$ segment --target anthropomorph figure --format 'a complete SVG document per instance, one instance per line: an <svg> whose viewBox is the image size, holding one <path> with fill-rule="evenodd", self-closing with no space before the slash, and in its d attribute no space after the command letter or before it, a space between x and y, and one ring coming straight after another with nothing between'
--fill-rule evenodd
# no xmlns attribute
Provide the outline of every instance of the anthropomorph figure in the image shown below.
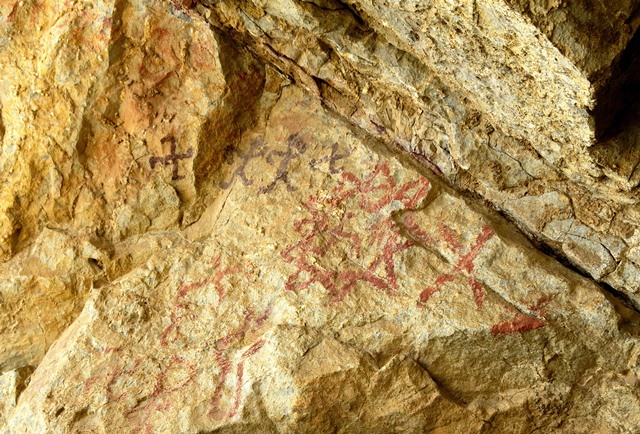
<svg viewBox="0 0 640 434"><path fill-rule="evenodd" d="M307 146L301 137L296 133L288 137L287 142L287 149L284 151L272 150L267 154L266 159L269 164L274 164L275 160L274 157L281 157L281 159L275 176L272 182L258 191L262 194L269 193L274 189L279 181L283 182L287 187L287 191L295 191L296 187L289 181L288 172L289 166L292 160L300 158L306 152Z"/></svg>
<svg viewBox="0 0 640 434"><path fill-rule="evenodd" d="M261 138L256 138L252 140L248 151L244 153L237 149L233 149L228 158L233 161L233 156L236 155L241 158L240 164L236 167L229 180L220 184L221 189L228 189L233 183L236 178L240 178L245 186L253 185L253 180L248 178L245 172L247 165L254 159L264 156L269 149Z"/></svg>
<svg viewBox="0 0 640 434"><path fill-rule="evenodd" d="M179 167L178 162L183 159L187 159L193 157L193 149L189 148L186 153L180 154L177 153L177 143L175 137L166 137L161 140L162 143L170 142L170 152L168 155L160 157L157 156L151 157L149 161L151 170L159 163L166 165L173 165L172 176L173 181L184 179L184 176L178 174Z"/></svg>
<svg viewBox="0 0 640 434"><path fill-rule="evenodd" d="M340 173L343 169L342 167L338 167L336 163L338 160L346 158L350 156L350 152L345 150L342 154L338 152L339 146L336 142L331 147L331 155L323 157L318 159L314 159L310 161L310 166L315 169L319 165L328 161L329 165L329 170L331 174L335 174Z"/></svg>

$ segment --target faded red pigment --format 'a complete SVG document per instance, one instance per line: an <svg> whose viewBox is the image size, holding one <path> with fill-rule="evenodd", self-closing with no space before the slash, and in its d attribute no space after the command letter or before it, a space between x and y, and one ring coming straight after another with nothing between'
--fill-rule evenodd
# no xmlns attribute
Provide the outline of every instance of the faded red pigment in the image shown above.
<svg viewBox="0 0 640 434"><path fill-rule="evenodd" d="M130 415L137 412L143 412L142 420L139 429L133 433L143 432L143 427L147 434L152 434L155 432L153 426L153 417L158 413L162 414L171 408L174 403L172 398L172 394L184 388L194 381L196 374L196 365L191 363L187 363L184 358L177 355L173 355L168 364L157 376L153 391L149 399L145 400L142 405L137 405L126 414ZM172 387L167 387L167 373L173 371L183 370L186 374L183 381L176 384Z"/></svg>
<svg viewBox="0 0 640 434"><path fill-rule="evenodd" d="M18 11L18 6L19 2L20 1L16 0L13 5L11 11L7 17L7 22L11 23L12 22L15 20L16 15Z"/></svg>
<svg viewBox="0 0 640 434"><path fill-rule="evenodd" d="M411 215L406 215L403 220L404 225L410 235L414 237L423 247L434 248L439 240L443 240L452 251L456 252L458 257L451 272L438 275L432 285L424 289L421 293L417 303L419 307L425 307L430 298L442 289L444 285L454 280L456 276L462 273L467 276L467 282L473 294L478 311L482 309L486 294L484 286L474 277L475 269L474 262L486 244L495 234L492 228L485 224L471 246L467 249L460 243L458 235L449 227L443 224L438 225L437 231L440 237L435 237L421 228L416 222ZM532 316L516 311L512 320L493 325L490 331L494 336L508 334L525 332L543 327L548 324L544 319L544 308L553 298L549 296L543 296L533 306L529 306L530 311L537 312L537 316ZM513 308L508 311L514 312Z"/></svg>
<svg viewBox="0 0 640 434"><path fill-rule="evenodd" d="M297 269L286 281L285 290L300 292L316 282L326 289L332 302L342 301L360 282L366 283L390 296L394 296L398 289L395 261L396 255L414 245L414 241L402 238L390 215L383 209L396 200L406 208L415 208L427 195L430 185L426 179L421 178L399 185L391 175L388 165L386 161L377 164L374 170L362 179L350 172L344 172L338 185L325 197L309 197L304 206L310 216L294 221L294 230L303 236L299 241L287 247L281 254L285 261L295 265ZM371 222L365 232L371 235L364 241L357 231L350 229L364 210L365 220ZM340 261L340 269L320 265L323 259ZM363 265L367 255L373 255L373 259Z"/></svg>
<svg viewBox="0 0 640 434"><path fill-rule="evenodd" d="M162 413L170 409L173 404L173 394L182 389L195 380L196 368L195 364L189 363L183 358L177 355L173 355L166 365L162 366L155 378L152 393L143 399L137 399L134 406L124 410L125 417L140 417L138 428L134 433L145 432L149 434L154 433L152 417L158 412ZM103 373L88 378L85 382L85 393L102 381L107 380L105 387L106 396L111 405L122 403L128 398L131 402L134 398L129 396L127 390L117 394L113 391L116 383L126 381L128 377L132 383L136 381L136 375L140 370L145 359L139 357L127 363L119 361L109 373ZM183 380L170 387L167 381L168 373L184 371ZM120 347L104 353L120 354ZM172 378L177 377L173 374Z"/></svg>
<svg viewBox="0 0 640 434"><path fill-rule="evenodd" d="M242 354L239 361L236 366L234 400L232 407L228 411L224 411L221 407L220 403L227 379L232 370L232 365L228 350L232 343L242 343L246 336L257 331L269 318L272 312L272 307L269 307L261 316L255 317L254 312L250 310L246 310L244 322L238 329L222 338L218 339L215 344L216 348L215 353L216 360L221 370L218 381L211 400L211 408L209 412L209 417L217 419L225 419L230 418L236 415L240 405L242 396L242 388L245 362L262 348L265 343L264 339L258 339L246 350Z"/></svg>
<svg viewBox="0 0 640 434"><path fill-rule="evenodd" d="M234 368L232 353L245 346L244 342L259 331L272 314L272 307L268 307L259 317L251 310L245 311L242 324L234 331L216 340L214 356L220 371L210 404L209 417L216 419L226 419L235 416L239 410L242 399L242 388L246 361L257 353L265 345L265 340L261 338L256 340L240 354ZM194 381L197 373L195 364L189 362L181 356L174 354L155 376L153 390L151 394L131 407L124 409L125 417L139 417L138 432L153 433L153 418L159 413L167 412L173 405L174 394L183 389ZM224 278L242 272L242 266L223 267L221 253L210 261L212 277L195 282L185 283L179 287L173 306L170 323L161 335L160 346L165 347L179 340L182 336L179 325L185 320L193 317L194 306L187 301L188 295L207 285L213 285L221 302L225 296L225 287ZM130 405L125 400L133 401L126 391L115 393L116 384L128 381L135 382L140 380L144 359L140 357L127 361L122 352L122 347L110 347L102 352L120 359L113 368L90 377L85 382L83 391L88 392L100 384L103 385L107 398L112 405L122 403L126 406ZM222 409L220 403L228 379L235 368L233 402L228 410ZM177 373L180 380L169 382L168 377L171 372L174 381Z"/></svg>
<svg viewBox="0 0 640 434"><path fill-rule="evenodd" d="M458 235L450 228L441 223L437 229L440 236L451 250L456 253L458 257L451 272L442 274L437 277L432 285L424 289L419 296L418 306L423 307L433 295L441 290L445 284L454 280L455 276L464 273L467 277L467 282L474 295L474 300L478 309L481 309L485 298L485 291L483 285L474 278L475 273L474 262L488 241L493 237L494 233L493 229L486 225L482 227L481 232L477 237L469 249L465 253L465 247L459 242ZM438 240L433 236L424 231L415 221L411 215L405 215L403 222L410 235L411 235L423 246L429 248L433 248L436 244Z"/></svg>
<svg viewBox="0 0 640 434"><path fill-rule="evenodd" d="M219 303L223 300L225 295L223 279L230 275L240 272L243 269L239 265L231 267L221 267L221 254L218 254L215 258L211 259L209 272L213 272L213 277L188 284L183 284L178 291L173 308L170 314L170 322L161 335L160 344L163 347L178 340L182 336L179 331L179 327L180 323L191 316L192 305L184 299L191 292L207 285L213 285L218 295Z"/></svg>
<svg viewBox="0 0 640 434"><path fill-rule="evenodd" d="M539 298L535 305L529 307L530 310L537 313L541 318L525 315L523 312L517 311L513 320L494 325L491 331L494 336L519 332L524 332L537 329L545 326L547 323L544 319L544 310L549 303L551 302L553 297L549 296L546 296Z"/></svg>

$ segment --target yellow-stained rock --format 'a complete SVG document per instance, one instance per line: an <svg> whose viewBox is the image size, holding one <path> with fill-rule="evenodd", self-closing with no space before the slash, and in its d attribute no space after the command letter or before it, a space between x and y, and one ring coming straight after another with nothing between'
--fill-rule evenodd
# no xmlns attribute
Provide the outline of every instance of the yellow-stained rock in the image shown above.
<svg viewBox="0 0 640 434"><path fill-rule="evenodd" d="M568 168L534 152L522 138L535 130L534 142L557 132L569 137L592 134L568 114L593 90L584 74L623 51L625 38L592 63L565 44L566 57L544 70L542 60L561 43L547 27L563 23L539 14L543 3L475 2L478 12L435 0L428 9L404 2L352 2L351 9L338 2L94 0L90 1L0 0L1 135L0 172L0 430L9 433L427 433L631 433L640 431L638 277L637 214L634 190L604 184L597 195L563 174ZM512 87L529 64L553 83L560 67L571 60L574 77L543 97L557 101L558 113L529 125L545 87ZM513 40L511 55L496 49L483 58L464 42L470 28L487 44L500 44L482 31L490 14L509 19L491 23L520 23L526 31ZM495 204L530 235L554 248L587 274L620 288L611 292L541 252L506 219L480 201L445 184L439 175ZM405 30L397 14L435 25L419 33L436 48L418 55L399 42ZM462 95L476 84L516 93L515 103L506 103L500 92L485 109ZM508 89L473 71L489 72L509 63ZM615 19L628 20L630 2L622 2ZM528 58L519 38L536 44ZM447 52L442 47L462 47L467 51ZM421 61L432 55L430 70Z"/></svg>

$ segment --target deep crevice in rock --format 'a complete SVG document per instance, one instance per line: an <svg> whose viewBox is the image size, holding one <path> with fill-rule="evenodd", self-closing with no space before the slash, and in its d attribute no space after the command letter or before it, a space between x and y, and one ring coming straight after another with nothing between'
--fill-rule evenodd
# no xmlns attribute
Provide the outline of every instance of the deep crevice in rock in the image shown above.
<svg viewBox="0 0 640 434"><path fill-rule="evenodd" d="M596 138L600 141L606 141L628 127L630 123L637 123L639 116L640 106L638 102L640 97L640 31L637 31L625 49L614 63L612 76L607 85L601 88L596 97L595 117L596 121Z"/></svg>

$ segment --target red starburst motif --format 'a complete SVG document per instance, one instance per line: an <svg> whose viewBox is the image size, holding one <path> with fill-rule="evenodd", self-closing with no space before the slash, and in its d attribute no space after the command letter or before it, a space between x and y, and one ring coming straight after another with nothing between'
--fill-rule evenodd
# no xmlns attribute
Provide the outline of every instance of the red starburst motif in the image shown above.
<svg viewBox="0 0 640 434"><path fill-rule="evenodd" d="M423 247L434 248L443 242L448 250L453 253L456 258L451 271L437 276L431 285L425 288L420 294L417 303L418 307L424 307L432 296L443 288L445 284L454 280L456 276L463 275L466 279L467 283L473 294L475 303L478 310L482 309L486 294L485 287L475 277L475 261L487 243L495 234L490 226L484 225L475 239L469 246L464 246L460 241L459 235L443 223L437 226L435 233L430 233L424 230L414 219L412 215L404 215L403 222L407 232L417 240ZM552 301L552 296L541 296L535 304L527 306L531 311L536 312L535 316L525 314L508 306L507 311L512 315L512 319L491 326L491 332L494 336L525 332L543 327L547 325L544 315L545 307Z"/></svg>
<svg viewBox="0 0 640 434"><path fill-rule="evenodd" d="M439 239L444 241L447 246L457 257L453 270L449 273L445 273L438 276L432 285L424 289L419 296L418 306L423 307L434 294L440 291L444 284L454 280L457 275L463 274L467 277L467 282L473 293L475 302L478 309L481 309L485 298L485 291L483 285L475 279L475 267L474 262L488 241L493 237L494 233L493 229L487 225L483 226L481 232L469 248L465 248L458 239L457 234L444 224L440 224L437 229L438 239L425 231L417 224L411 215L404 216L404 224L410 234L414 237L425 247L432 247L437 245Z"/></svg>
<svg viewBox="0 0 640 434"><path fill-rule="evenodd" d="M286 262L296 265L297 269L288 279L285 285L286 290L299 292L318 282L326 289L333 301L343 300L359 282L364 282L389 295L394 295L398 288L394 255L413 246L414 242L401 236L391 216L391 204L397 201L403 209L414 209L427 195L430 185L426 179L420 178L399 185L392 176L387 161L377 163L374 170L362 179L350 172L343 172L339 184L324 197L310 197L304 205L309 216L295 221L294 228L301 236L301 240L283 250L282 255ZM361 234L369 234L365 239Z"/></svg>

